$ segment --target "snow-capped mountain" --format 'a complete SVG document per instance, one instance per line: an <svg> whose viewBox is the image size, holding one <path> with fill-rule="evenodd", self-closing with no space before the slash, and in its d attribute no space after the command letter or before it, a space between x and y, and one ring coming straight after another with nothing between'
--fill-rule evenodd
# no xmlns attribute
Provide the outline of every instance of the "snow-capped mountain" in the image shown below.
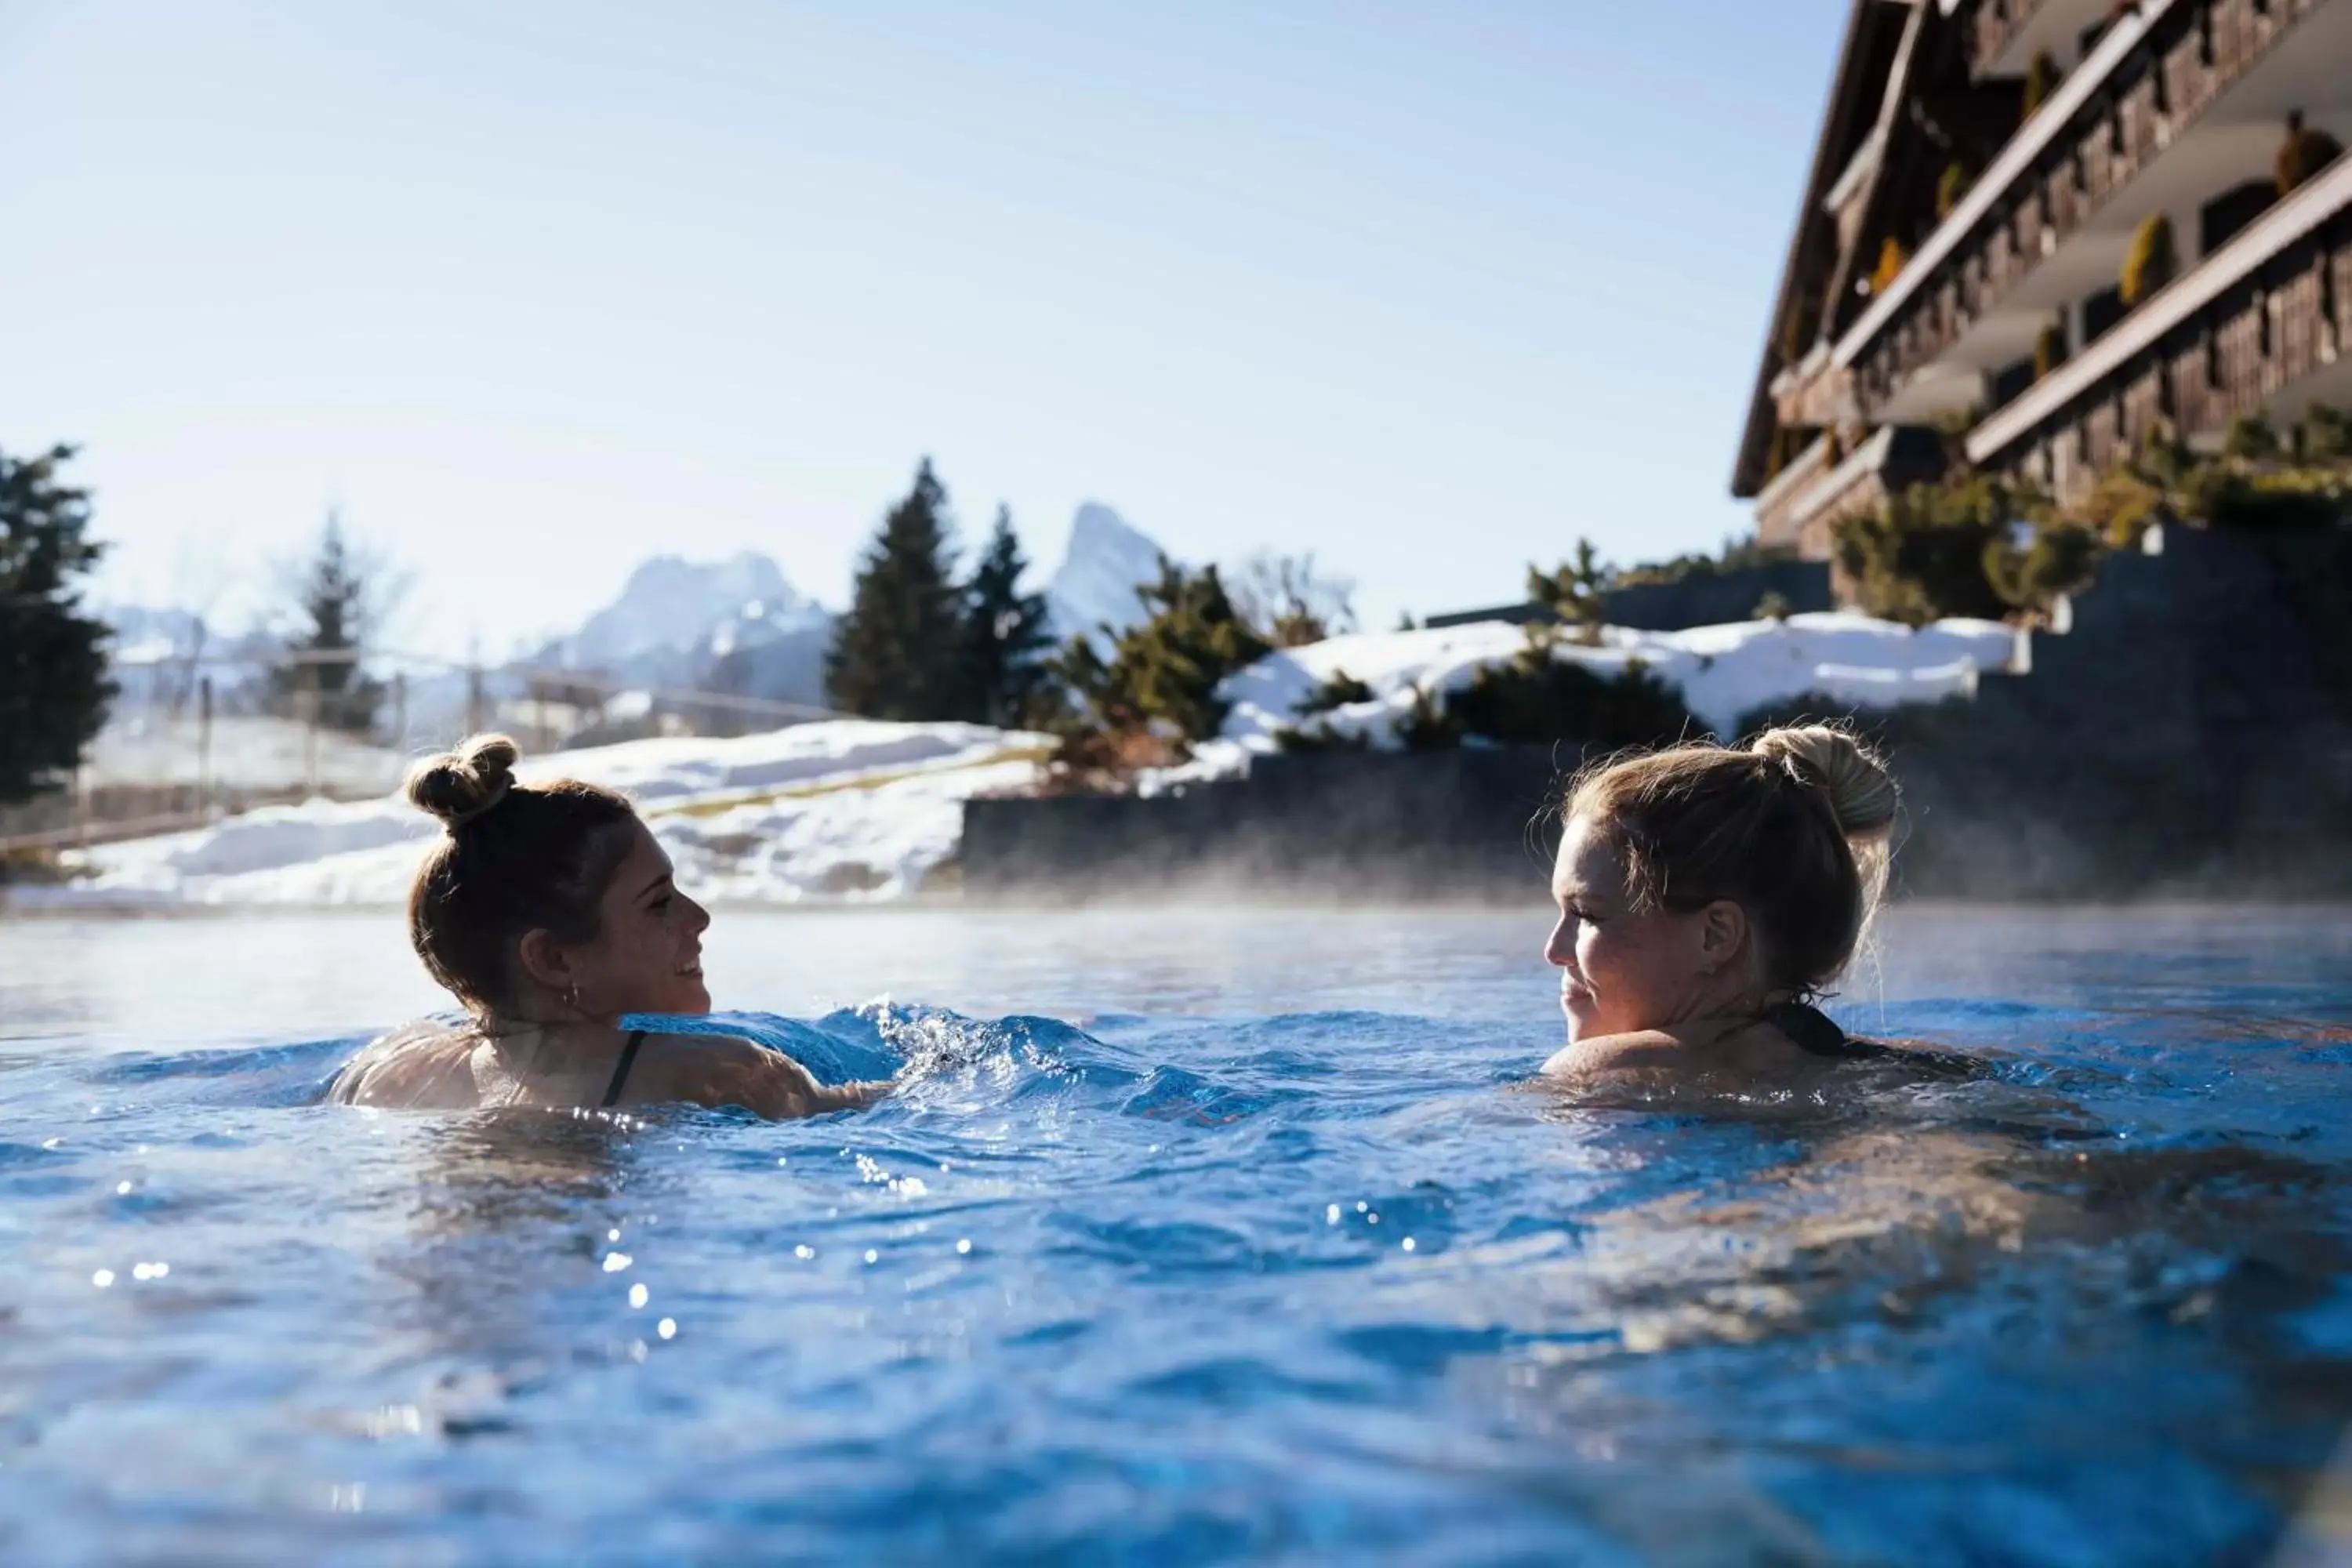
<svg viewBox="0 0 2352 1568"><path fill-rule="evenodd" d="M830 623L827 613L791 587L772 558L747 551L719 562L694 563L672 554L651 557L635 569L616 601L591 616L576 634L559 640L545 651L554 663L656 682L681 679L708 658L723 657Z"/></svg>
<svg viewBox="0 0 2352 1568"><path fill-rule="evenodd" d="M525 663L594 672L604 679L638 686L722 690L779 701L816 705L822 703L822 657L833 626L831 614L791 586L772 558L747 551L719 562L695 563L672 554L651 557L633 572L617 600L591 616L578 632L552 642Z"/></svg>
<svg viewBox="0 0 2352 1568"><path fill-rule="evenodd" d="M1137 585L1158 580L1162 549L1155 541L1126 522L1109 506L1090 500L1077 509L1063 559L1045 589L1051 630L1058 639L1078 635L1096 636L1097 626L1108 624L1115 631L1125 631L1143 619L1143 610L1135 592Z"/></svg>

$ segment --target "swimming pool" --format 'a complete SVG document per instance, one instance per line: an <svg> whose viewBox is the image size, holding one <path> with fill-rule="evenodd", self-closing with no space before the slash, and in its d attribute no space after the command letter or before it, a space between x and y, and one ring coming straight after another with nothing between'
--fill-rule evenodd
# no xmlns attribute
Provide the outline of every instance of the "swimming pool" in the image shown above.
<svg viewBox="0 0 2352 1568"><path fill-rule="evenodd" d="M387 915L0 924L0 1560L1197 1562L1233 1560L2190 1563L2263 1556L2301 1515L2304 1550L2346 1541L2352 1495L2319 1479L2352 1413L2352 913L1901 910L1839 1013L1851 1026L1965 1046L2000 1064L1994 1080L1725 1113L1567 1106L1523 1083L1559 1035L1538 896L1520 911L722 914L708 942L714 991L822 1064L916 1057L908 1091L871 1114L782 1126L701 1112L616 1126L589 1117L376 1114L317 1104L323 1080L368 1030L436 1004Z"/></svg>

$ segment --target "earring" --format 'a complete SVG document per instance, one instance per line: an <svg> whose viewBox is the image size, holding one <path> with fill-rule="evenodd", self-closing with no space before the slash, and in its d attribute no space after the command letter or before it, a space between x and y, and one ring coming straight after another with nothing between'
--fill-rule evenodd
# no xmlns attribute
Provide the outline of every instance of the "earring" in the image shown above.
<svg viewBox="0 0 2352 1568"><path fill-rule="evenodd" d="M568 984L562 994L562 999L566 1006L575 1012L579 1010L579 989L576 981Z"/></svg>

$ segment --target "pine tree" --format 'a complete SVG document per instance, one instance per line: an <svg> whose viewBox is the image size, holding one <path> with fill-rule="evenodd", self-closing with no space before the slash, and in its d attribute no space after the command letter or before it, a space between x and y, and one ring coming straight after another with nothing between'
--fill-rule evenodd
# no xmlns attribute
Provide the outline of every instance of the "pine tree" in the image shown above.
<svg viewBox="0 0 2352 1568"><path fill-rule="evenodd" d="M952 526L947 494L925 458L908 496L890 510L859 566L850 607L839 621L825 662L825 686L834 707L871 718L911 721L953 719L964 710L968 686L958 667L964 655L965 605L952 575Z"/></svg>
<svg viewBox="0 0 2352 1568"><path fill-rule="evenodd" d="M1188 742L1212 738L1221 730L1228 707L1216 694L1224 678L1270 653L1271 646L1240 616L1213 564L1194 574L1161 557L1160 582L1138 587L1150 618L1119 637L1108 667L1107 683L1146 720L1171 726Z"/></svg>
<svg viewBox="0 0 2352 1568"><path fill-rule="evenodd" d="M373 581L378 570L346 536L338 513L330 510L316 548L297 584L299 624L287 648L298 658L272 672L272 687L279 696L303 704L315 691L319 721L331 728L362 734L372 729L385 691L383 683L363 672L359 658L373 628L379 584Z"/></svg>
<svg viewBox="0 0 2352 1568"><path fill-rule="evenodd" d="M1053 643L1045 627L1047 612L1044 595L1023 595L1018 584L1027 567L1008 508L1000 506L990 541L964 589L963 655L960 665L965 682L964 716L973 721L1006 727L1029 721L1045 673L1042 655Z"/></svg>
<svg viewBox="0 0 2352 1568"><path fill-rule="evenodd" d="M89 513L87 492L62 483L58 471L76 449L60 444L37 458L13 459L0 452L0 803L21 801L55 785L80 763L82 749L98 732L115 688L106 676L105 625L80 613L80 583L100 561L103 547L86 537Z"/></svg>
<svg viewBox="0 0 2352 1568"><path fill-rule="evenodd" d="M1562 622L1590 629L1598 627L1606 614L1604 594L1614 575L1600 559L1590 539L1579 538L1573 560L1547 574L1531 563L1528 569L1527 584L1531 599L1552 612Z"/></svg>

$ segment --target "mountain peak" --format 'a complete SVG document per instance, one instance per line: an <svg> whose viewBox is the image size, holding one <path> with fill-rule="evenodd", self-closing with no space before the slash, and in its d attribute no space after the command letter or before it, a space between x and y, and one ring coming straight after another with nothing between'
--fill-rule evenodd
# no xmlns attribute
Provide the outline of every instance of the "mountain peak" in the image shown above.
<svg viewBox="0 0 2352 1568"><path fill-rule="evenodd" d="M1143 611L1135 591L1139 585L1157 580L1163 551L1157 542L1129 524L1108 504L1088 500L1076 509L1064 558L1046 586L1049 620L1055 637L1095 636L1098 626L1106 624L1120 632L1142 621Z"/></svg>
<svg viewBox="0 0 2352 1568"><path fill-rule="evenodd" d="M767 631L786 628L823 617L823 610L792 586L771 557L747 550L716 562L693 562L674 553L648 557L633 571L617 599L591 617L568 643L566 662L578 667L625 667L653 655L688 655L718 642L730 647Z"/></svg>

